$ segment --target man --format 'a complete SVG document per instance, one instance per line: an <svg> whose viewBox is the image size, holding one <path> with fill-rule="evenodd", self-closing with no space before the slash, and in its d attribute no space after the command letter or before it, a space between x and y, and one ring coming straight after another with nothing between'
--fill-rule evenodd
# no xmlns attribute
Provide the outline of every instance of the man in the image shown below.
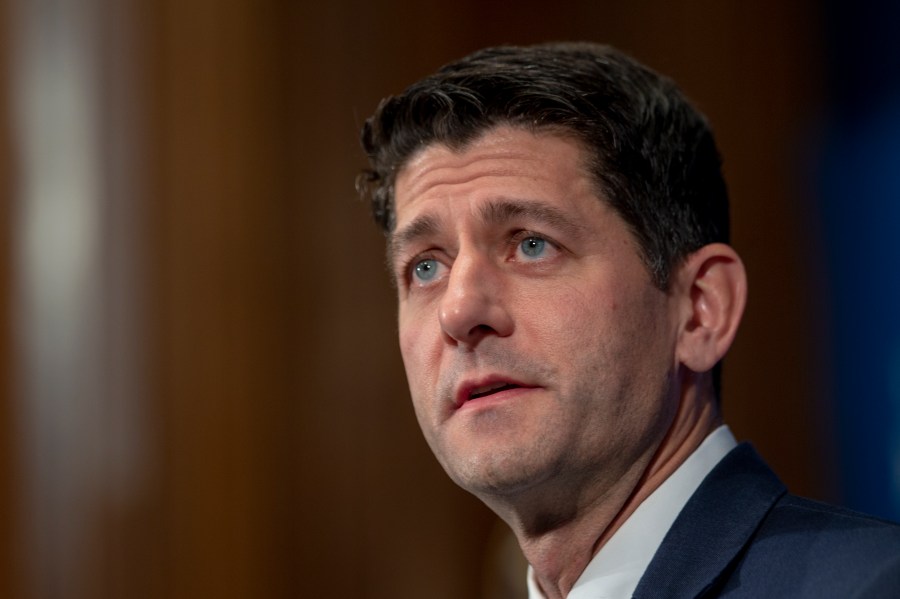
<svg viewBox="0 0 900 599"><path fill-rule="evenodd" d="M419 423L433 452L454 481L480 498L512 528L529 563L528 585L531 597L801 597L900 596L900 527L790 496L749 445L738 446L719 414L719 364L735 336L746 300L746 271L728 241L728 202L716 147L705 119L693 109L674 84L609 47L586 44L553 44L533 47L485 49L448 66L383 103L366 123L361 137L372 167L359 182L388 238L389 259L398 292L400 346Z"/></svg>

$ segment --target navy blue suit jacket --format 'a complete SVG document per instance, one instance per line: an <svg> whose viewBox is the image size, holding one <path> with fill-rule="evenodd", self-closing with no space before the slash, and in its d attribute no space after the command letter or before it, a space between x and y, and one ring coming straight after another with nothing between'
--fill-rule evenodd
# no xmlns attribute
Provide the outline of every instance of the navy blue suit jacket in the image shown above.
<svg viewBox="0 0 900 599"><path fill-rule="evenodd" d="M698 597L822 599L833 598L900 599L900 526L847 510L792 496L750 445L742 444L730 452L707 477L679 515L644 574L634 594L634 598L691 598Z"/></svg>

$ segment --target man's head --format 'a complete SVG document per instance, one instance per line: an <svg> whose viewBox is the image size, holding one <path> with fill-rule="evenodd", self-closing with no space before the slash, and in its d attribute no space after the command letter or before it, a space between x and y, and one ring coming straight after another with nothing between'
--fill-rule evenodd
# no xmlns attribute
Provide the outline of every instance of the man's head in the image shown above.
<svg viewBox="0 0 900 599"><path fill-rule="evenodd" d="M617 487L626 497L646 474L668 439L675 443L717 419L709 373L731 343L743 305L743 270L735 253L721 242L727 238L727 200L715 146L706 124L671 83L611 49L584 43L485 50L455 63L382 103L363 131L363 143L374 167L367 177L376 218L388 232L390 261L398 289L400 343L417 417L431 447L452 478L484 499L515 496L517 502L578 507Z"/></svg>
<svg viewBox="0 0 900 599"><path fill-rule="evenodd" d="M395 225L395 177L412 155L424 147L438 142L459 149L491 127L505 124L533 131L554 130L578 139L585 149L589 170L600 194L625 221L637 239L643 259L655 283L663 290L668 287L670 270L692 251L712 242L728 243L729 227L727 191L721 174L719 154L706 120L687 101L675 84L610 47L584 43L562 43L525 47L501 47L482 50L449 65L408 88L403 94L385 99L364 126L361 140L373 167L361 179L361 188L369 195L376 221L389 233Z"/></svg>

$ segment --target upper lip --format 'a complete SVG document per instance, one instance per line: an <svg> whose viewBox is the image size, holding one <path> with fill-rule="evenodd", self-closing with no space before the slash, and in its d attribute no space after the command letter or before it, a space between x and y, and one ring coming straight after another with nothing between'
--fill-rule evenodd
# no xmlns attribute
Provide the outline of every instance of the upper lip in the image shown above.
<svg viewBox="0 0 900 599"><path fill-rule="evenodd" d="M464 380L459 386L455 398L455 406L460 407L475 396L479 397L505 387L522 387L529 388L534 386L505 375L496 374L474 379Z"/></svg>

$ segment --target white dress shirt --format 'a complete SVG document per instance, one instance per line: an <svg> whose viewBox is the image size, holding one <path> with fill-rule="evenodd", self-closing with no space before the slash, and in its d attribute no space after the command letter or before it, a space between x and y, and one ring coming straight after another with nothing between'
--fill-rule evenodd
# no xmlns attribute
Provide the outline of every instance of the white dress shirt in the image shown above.
<svg viewBox="0 0 900 599"><path fill-rule="evenodd" d="M639 581L677 516L707 475L726 454L738 444L727 425L723 425L713 431L689 457L650 496L645 499L592 559L567 595L567 599L630 599ZM530 599L544 599L529 565L527 582Z"/></svg>

